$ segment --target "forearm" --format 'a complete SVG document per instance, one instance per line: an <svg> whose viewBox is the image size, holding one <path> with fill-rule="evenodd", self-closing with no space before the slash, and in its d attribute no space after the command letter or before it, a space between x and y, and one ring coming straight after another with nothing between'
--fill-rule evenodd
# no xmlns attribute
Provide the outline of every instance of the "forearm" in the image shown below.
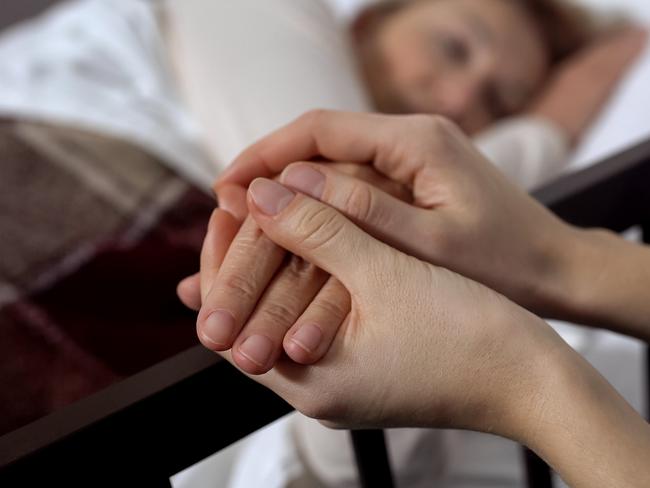
<svg viewBox="0 0 650 488"><path fill-rule="evenodd" d="M574 143L577 142L604 106L632 63L644 47L646 40L646 31L632 27L601 37L561 67L531 111L533 115L548 119L564 130Z"/></svg>
<svg viewBox="0 0 650 488"><path fill-rule="evenodd" d="M648 247L626 241L615 234L604 230L576 230L570 231L571 238L562 243L558 253L561 264L557 266L560 276L555 277L556 283L549 283L548 287L558 306L557 318L569 320L587 325L603 327L621 333L639 338L650 342L650 251Z"/></svg>
<svg viewBox="0 0 650 488"><path fill-rule="evenodd" d="M566 90L566 96L552 96L545 99L530 112L531 116L539 117L545 119L559 127L569 138L572 143L576 144L595 118L601 111L623 74L624 70L603 71L602 76L595 76L591 82L579 86L577 81L571 89L558 86L558 90Z"/></svg>
<svg viewBox="0 0 650 488"><path fill-rule="evenodd" d="M602 376L581 357L564 344L542 365L546 376L532 405L526 406L521 440L534 450L551 465L570 486L579 488L620 487L645 487L650 485L650 467L647 462L650 451L650 427L607 382Z"/></svg>
<svg viewBox="0 0 650 488"><path fill-rule="evenodd" d="M493 368L490 381L478 382L488 391L481 397L481 387L475 386L472 393L478 398L482 398L481 407L464 411L458 408L462 418L471 420L457 427L494 433L527 445L540 456L573 488L638 488L650 486L650 466L647 461L650 450L650 427L597 371L565 342L546 324L537 317L523 310L511 307L504 301L509 313L496 316L500 324L511 324L505 329L507 340L498 345L499 357L506 359L503 369ZM482 305L482 319L492 317ZM442 395L440 388L431 396Z"/></svg>

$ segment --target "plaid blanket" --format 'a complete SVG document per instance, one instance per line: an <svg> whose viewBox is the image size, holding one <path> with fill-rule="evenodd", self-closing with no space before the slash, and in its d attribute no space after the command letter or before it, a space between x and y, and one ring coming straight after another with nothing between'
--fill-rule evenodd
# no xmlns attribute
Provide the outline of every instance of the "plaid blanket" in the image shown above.
<svg viewBox="0 0 650 488"><path fill-rule="evenodd" d="M198 253L214 201L166 168L159 160L139 148L119 140L66 127L55 127L24 121L0 120L0 435L100 389L197 343L194 331L194 315L180 304L174 292L177 280L198 270Z"/></svg>

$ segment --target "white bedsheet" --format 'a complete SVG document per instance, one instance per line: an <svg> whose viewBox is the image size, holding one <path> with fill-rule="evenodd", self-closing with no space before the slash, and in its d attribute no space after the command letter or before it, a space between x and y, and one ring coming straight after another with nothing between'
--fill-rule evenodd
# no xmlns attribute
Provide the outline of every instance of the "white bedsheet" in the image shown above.
<svg viewBox="0 0 650 488"><path fill-rule="evenodd" d="M202 188L209 188L215 172L210 162L196 141L200 136L200 129L181 103L172 79L156 15L155 2L146 0L72 0L59 5L32 22L19 25L0 34L0 115L20 116L55 123L63 123L120 137L143 146L169 164L172 168Z"/></svg>

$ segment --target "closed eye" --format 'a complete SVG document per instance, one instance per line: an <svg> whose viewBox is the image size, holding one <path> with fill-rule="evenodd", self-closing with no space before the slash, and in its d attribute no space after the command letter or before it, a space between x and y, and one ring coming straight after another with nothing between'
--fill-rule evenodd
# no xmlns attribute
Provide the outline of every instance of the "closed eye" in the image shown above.
<svg viewBox="0 0 650 488"><path fill-rule="evenodd" d="M467 43L457 38L450 36L443 36L439 41L445 56L452 62L457 65L465 65L470 61L471 55L470 49Z"/></svg>

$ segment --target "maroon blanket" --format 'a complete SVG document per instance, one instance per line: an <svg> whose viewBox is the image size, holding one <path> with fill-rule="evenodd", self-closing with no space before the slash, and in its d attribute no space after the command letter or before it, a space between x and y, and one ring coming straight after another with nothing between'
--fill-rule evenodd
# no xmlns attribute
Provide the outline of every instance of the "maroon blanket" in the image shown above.
<svg viewBox="0 0 650 488"><path fill-rule="evenodd" d="M77 130L8 120L0 121L0 435L102 388L197 343L194 331L194 315L183 307L174 294L178 279L198 270L198 254L209 215L214 207L213 200L167 169L158 159L129 143Z"/></svg>

